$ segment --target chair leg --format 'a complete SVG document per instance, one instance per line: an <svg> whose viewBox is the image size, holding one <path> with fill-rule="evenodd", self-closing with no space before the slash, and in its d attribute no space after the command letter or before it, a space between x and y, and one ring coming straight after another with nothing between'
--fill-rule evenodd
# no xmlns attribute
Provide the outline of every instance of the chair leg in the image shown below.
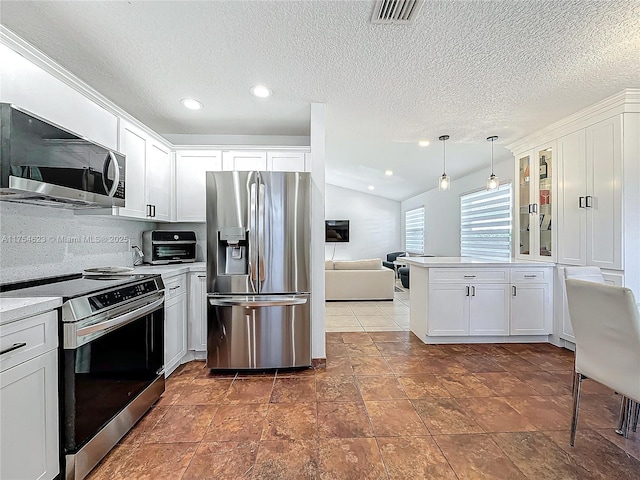
<svg viewBox="0 0 640 480"><path fill-rule="evenodd" d="M618 426L615 432L620 435L624 435L624 429L627 419L627 414L626 416L628 405L629 399L625 396L621 395L621 402L620 409Z"/></svg>
<svg viewBox="0 0 640 480"><path fill-rule="evenodd" d="M630 427L633 422L633 419L635 407L635 403L632 399L628 399L626 414L626 419L624 427L624 432L623 434L625 439L629 439L629 433Z"/></svg>
<svg viewBox="0 0 640 480"><path fill-rule="evenodd" d="M635 405L633 417L633 423L632 428L633 432L637 432L637 428L640 415L640 402L634 402Z"/></svg>
<svg viewBox="0 0 640 480"><path fill-rule="evenodd" d="M583 375L577 372L574 373L573 390L573 409L571 429L570 444L573 447L575 443L576 431L577 431L578 415L580 399L581 390L581 386L583 378Z"/></svg>

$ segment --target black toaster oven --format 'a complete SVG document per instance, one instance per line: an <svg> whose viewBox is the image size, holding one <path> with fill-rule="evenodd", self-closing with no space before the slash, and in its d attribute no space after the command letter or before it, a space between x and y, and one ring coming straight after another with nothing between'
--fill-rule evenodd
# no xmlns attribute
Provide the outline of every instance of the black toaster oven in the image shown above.
<svg viewBox="0 0 640 480"><path fill-rule="evenodd" d="M153 230L151 231L144 231L142 235L142 244L144 256L143 262L154 265L160 265L174 263L183 263L194 262L196 258L196 235L194 231L181 231Z"/></svg>

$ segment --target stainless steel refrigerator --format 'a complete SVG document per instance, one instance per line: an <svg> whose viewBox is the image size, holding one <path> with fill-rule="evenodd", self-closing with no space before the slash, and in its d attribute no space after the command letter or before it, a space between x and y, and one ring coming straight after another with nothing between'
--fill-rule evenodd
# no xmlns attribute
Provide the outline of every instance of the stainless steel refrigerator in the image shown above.
<svg viewBox="0 0 640 480"><path fill-rule="evenodd" d="M206 172L207 198L207 367L213 369L260 369L310 366L311 361L310 292L310 177L308 173L270 172Z"/></svg>

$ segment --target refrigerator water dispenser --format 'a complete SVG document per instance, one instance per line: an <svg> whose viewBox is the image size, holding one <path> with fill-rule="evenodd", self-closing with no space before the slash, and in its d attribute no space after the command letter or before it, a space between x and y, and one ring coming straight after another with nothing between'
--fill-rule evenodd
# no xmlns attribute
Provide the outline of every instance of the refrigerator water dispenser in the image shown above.
<svg viewBox="0 0 640 480"><path fill-rule="evenodd" d="M246 246L232 245L226 247L225 270L225 274L235 274L246 275L247 273Z"/></svg>
<svg viewBox="0 0 640 480"><path fill-rule="evenodd" d="M224 249L224 264L220 273L227 275L246 275L248 271L248 265L246 239L246 231L241 227L227 227L219 230L219 235L220 247Z"/></svg>

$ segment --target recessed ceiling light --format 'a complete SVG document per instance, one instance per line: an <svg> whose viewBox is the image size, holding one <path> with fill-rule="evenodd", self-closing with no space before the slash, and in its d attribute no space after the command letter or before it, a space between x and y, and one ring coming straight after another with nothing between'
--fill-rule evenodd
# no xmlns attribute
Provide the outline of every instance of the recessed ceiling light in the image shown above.
<svg viewBox="0 0 640 480"><path fill-rule="evenodd" d="M422 140L418 142L419 146L424 147L429 146L430 142L425 140Z"/></svg>
<svg viewBox="0 0 640 480"><path fill-rule="evenodd" d="M268 87L261 85L255 85L257 86L253 86L250 90L253 95L260 98L265 98L270 96L271 95L271 91Z"/></svg>
<svg viewBox="0 0 640 480"><path fill-rule="evenodd" d="M393 175L393 171L391 170L387 170L384 172L386 176L391 176Z"/></svg>
<svg viewBox="0 0 640 480"><path fill-rule="evenodd" d="M199 101L192 98L183 98L181 101L182 105L187 108L191 110L198 110L202 109L204 105Z"/></svg>
<svg viewBox="0 0 640 480"><path fill-rule="evenodd" d="M369 185L368 188L369 190L373 190L376 188L372 185Z"/></svg>

